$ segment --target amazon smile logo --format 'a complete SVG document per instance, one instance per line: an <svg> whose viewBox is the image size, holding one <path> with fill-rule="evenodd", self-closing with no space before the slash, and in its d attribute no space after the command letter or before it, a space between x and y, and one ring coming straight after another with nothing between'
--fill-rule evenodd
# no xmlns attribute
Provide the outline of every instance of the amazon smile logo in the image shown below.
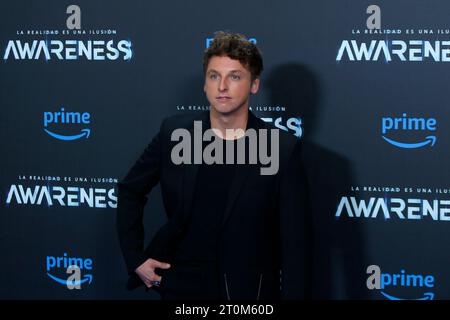
<svg viewBox="0 0 450 320"><path fill-rule="evenodd" d="M408 117L406 113L403 113L402 117L397 118L387 117L383 117L381 125L382 137L385 141L398 148L411 149L426 147L433 147L437 141L436 132L437 120L434 118L422 118ZM411 140L414 136L415 141L405 141L405 139ZM395 134L395 137L391 136Z"/></svg>
<svg viewBox="0 0 450 320"><path fill-rule="evenodd" d="M81 284L91 284L93 279L93 275L89 273L92 269L92 259L86 258L68 257L67 253L64 253L62 257L50 256L46 256L46 273L48 277L57 283L65 286L69 289L81 289ZM64 271L63 275L61 275L62 271Z"/></svg>
<svg viewBox="0 0 450 320"><path fill-rule="evenodd" d="M389 300L434 300L434 293L430 291L433 290L435 281L434 276L408 273L403 269L398 273L393 274L381 272L381 268L377 265L371 265L367 267L366 273L369 275L366 283L368 290L380 290L380 294ZM403 294L404 288L414 288L421 289L422 293L414 298L409 292L407 297ZM401 292L402 296L398 293L393 293L390 291Z"/></svg>
<svg viewBox="0 0 450 320"><path fill-rule="evenodd" d="M90 129L82 127L89 125L91 120L91 115L87 112L79 113L81 112L69 112L65 111L64 107L61 107L60 111L54 112L44 112L43 119L44 127L44 131L49 135L54 138L59 140L68 141L80 139L85 138L87 139L90 135ZM55 130L61 130L61 127L65 127L69 127L68 126L77 131L72 134L63 134L60 132L55 132ZM64 128L64 132L68 130Z"/></svg>

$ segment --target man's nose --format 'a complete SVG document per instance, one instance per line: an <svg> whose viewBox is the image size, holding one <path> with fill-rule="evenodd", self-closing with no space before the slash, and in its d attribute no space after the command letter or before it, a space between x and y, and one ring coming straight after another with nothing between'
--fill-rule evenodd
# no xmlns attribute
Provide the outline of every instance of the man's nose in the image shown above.
<svg viewBox="0 0 450 320"><path fill-rule="evenodd" d="M219 87L219 91L226 91L228 89L228 85L226 80L227 79L223 78L220 80Z"/></svg>

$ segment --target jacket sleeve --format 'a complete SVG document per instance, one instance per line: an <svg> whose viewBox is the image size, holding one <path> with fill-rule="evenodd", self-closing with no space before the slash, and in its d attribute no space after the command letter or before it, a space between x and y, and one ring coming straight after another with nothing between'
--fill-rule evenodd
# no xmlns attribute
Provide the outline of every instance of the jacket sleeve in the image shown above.
<svg viewBox="0 0 450 320"><path fill-rule="evenodd" d="M147 201L147 195L158 182L160 178L161 154L161 130L153 139L123 179L118 182L118 199L116 223L120 246L124 257L128 272L130 275L134 274L135 269L149 258L144 252L144 230L143 221L144 207Z"/></svg>
<svg viewBox="0 0 450 320"><path fill-rule="evenodd" d="M311 226L308 207L307 184L306 177L302 163L301 148L300 140L297 140L294 147L285 169L280 179L279 201L281 248L281 298L290 300L305 299L309 297L311 272L310 268L311 262Z"/></svg>

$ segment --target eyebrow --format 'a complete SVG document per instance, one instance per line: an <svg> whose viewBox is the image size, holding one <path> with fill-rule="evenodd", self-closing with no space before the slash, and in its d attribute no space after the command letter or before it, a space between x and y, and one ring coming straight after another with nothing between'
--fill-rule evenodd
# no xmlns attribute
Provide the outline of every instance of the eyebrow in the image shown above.
<svg viewBox="0 0 450 320"><path fill-rule="evenodd" d="M212 73L216 73L220 74L220 72L213 69L211 69L207 72L208 74ZM232 70L230 71L228 72L230 73L242 73L242 70Z"/></svg>

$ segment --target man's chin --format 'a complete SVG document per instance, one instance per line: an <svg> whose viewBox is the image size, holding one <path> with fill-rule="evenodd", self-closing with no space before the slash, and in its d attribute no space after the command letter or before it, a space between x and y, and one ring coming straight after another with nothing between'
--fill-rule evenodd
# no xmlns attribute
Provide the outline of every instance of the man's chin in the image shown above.
<svg viewBox="0 0 450 320"><path fill-rule="evenodd" d="M222 107L216 107L211 105L211 112L213 112L218 115L223 116L229 116L237 113L243 110L241 110L243 106L239 107L230 108Z"/></svg>

